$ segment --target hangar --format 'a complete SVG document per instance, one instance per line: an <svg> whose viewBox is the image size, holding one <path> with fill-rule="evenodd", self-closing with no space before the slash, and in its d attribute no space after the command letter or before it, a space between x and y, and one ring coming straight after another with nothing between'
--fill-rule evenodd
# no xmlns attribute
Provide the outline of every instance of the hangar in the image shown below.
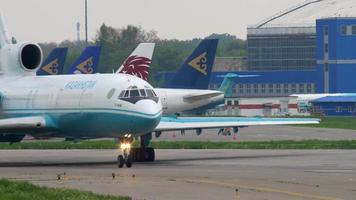
<svg viewBox="0 0 356 200"><path fill-rule="evenodd" d="M261 98L272 97L279 97L284 98L292 94L329 93L337 93L356 92L356 57L356 18L352 17L356 11L356 0L308 0L269 17L254 25L247 27L247 58L217 58L214 67L209 86L210 89L218 89L223 79L217 76L229 72L240 74L255 74L260 76L251 78L240 78L235 81L232 93L232 98ZM167 80L172 76L173 72L165 72L159 76Z"/></svg>

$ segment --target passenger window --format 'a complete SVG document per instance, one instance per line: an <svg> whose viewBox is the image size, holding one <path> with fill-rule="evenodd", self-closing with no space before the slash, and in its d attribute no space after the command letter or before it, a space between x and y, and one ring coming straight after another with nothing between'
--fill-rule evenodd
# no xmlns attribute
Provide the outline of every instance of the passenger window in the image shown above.
<svg viewBox="0 0 356 200"><path fill-rule="evenodd" d="M139 92L140 92L140 96L145 97L146 97L146 93L144 89L140 89Z"/></svg>
<svg viewBox="0 0 356 200"><path fill-rule="evenodd" d="M130 93L130 97L139 97L140 95L139 96L139 92L136 88L135 90L131 90Z"/></svg>

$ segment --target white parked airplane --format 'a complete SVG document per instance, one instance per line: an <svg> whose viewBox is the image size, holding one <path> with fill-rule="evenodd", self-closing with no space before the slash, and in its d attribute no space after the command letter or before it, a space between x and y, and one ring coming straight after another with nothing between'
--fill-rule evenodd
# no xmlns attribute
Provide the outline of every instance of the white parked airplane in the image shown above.
<svg viewBox="0 0 356 200"><path fill-rule="evenodd" d="M155 91L162 102L163 112L164 115L169 115L184 111L191 110L205 106L209 104L216 104L224 101L224 92L213 90L207 90L167 88L154 88ZM115 73L119 73L130 74L146 80L148 79L150 65L155 46L155 43L140 43L127 59L123 63ZM184 68L193 68L193 66L198 66L208 62L208 59L212 59L214 58L217 45L217 40L204 40L197 48L182 66L182 70L186 70L183 72L190 73ZM212 71L210 66L204 70L209 74ZM202 75L205 79L205 75L199 72L196 78ZM195 55L200 58L201 59L196 59ZM211 61L210 65L212 65Z"/></svg>
<svg viewBox="0 0 356 200"><path fill-rule="evenodd" d="M0 83L0 104L1 108L0 131L0 142L20 142L25 134L50 137L55 136L65 137L88 138L113 137L119 139L124 154L118 156L118 166L122 168L125 163L128 168L132 166L132 160L140 161L145 160L153 161L155 157L154 150L146 147L154 131L158 136L162 131L196 129L199 134L203 128L218 128L254 125L289 124L305 124L318 123L319 119L265 118L188 118L162 117L162 106L151 85L143 80L134 76L123 74L88 74L36 76L36 71L41 64L42 58L42 49L35 43L26 43L12 44L4 25L2 17L0 15L0 64L1 68ZM129 148L134 136L141 136L141 148Z"/></svg>

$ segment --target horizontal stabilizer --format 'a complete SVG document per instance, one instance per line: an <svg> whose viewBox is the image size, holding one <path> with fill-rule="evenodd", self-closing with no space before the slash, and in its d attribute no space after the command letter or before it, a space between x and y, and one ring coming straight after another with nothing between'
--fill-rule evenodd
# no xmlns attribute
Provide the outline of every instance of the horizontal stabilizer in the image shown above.
<svg viewBox="0 0 356 200"><path fill-rule="evenodd" d="M186 95L183 97L184 101L191 102L198 101L214 97L221 95L223 95L223 93L219 91L213 91L211 92L202 94L198 94Z"/></svg>
<svg viewBox="0 0 356 200"><path fill-rule="evenodd" d="M254 77L258 77L261 75L240 75L232 73L229 73L225 75L218 75L215 77L230 78L245 78Z"/></svg>

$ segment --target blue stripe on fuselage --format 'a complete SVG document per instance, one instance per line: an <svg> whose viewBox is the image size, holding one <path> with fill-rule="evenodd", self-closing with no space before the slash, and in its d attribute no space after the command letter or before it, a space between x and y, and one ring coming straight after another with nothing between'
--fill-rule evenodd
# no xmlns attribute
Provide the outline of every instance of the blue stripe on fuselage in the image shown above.
<svg viewBox="0 0 356 200"><path fill-rule="evenodd" d="M161 112L154 114L150 114L132 111L116 109L90 108L92 109L69 108L64 109L5 109L4 112L10 117L37 116L45 116L46 120L50 125L52 127L58 127L58 129L54 131L56 135L74 137L117 137L127 133L140 135L145 133L149 130L153 130L159 122L161 117Z"/></svg>

